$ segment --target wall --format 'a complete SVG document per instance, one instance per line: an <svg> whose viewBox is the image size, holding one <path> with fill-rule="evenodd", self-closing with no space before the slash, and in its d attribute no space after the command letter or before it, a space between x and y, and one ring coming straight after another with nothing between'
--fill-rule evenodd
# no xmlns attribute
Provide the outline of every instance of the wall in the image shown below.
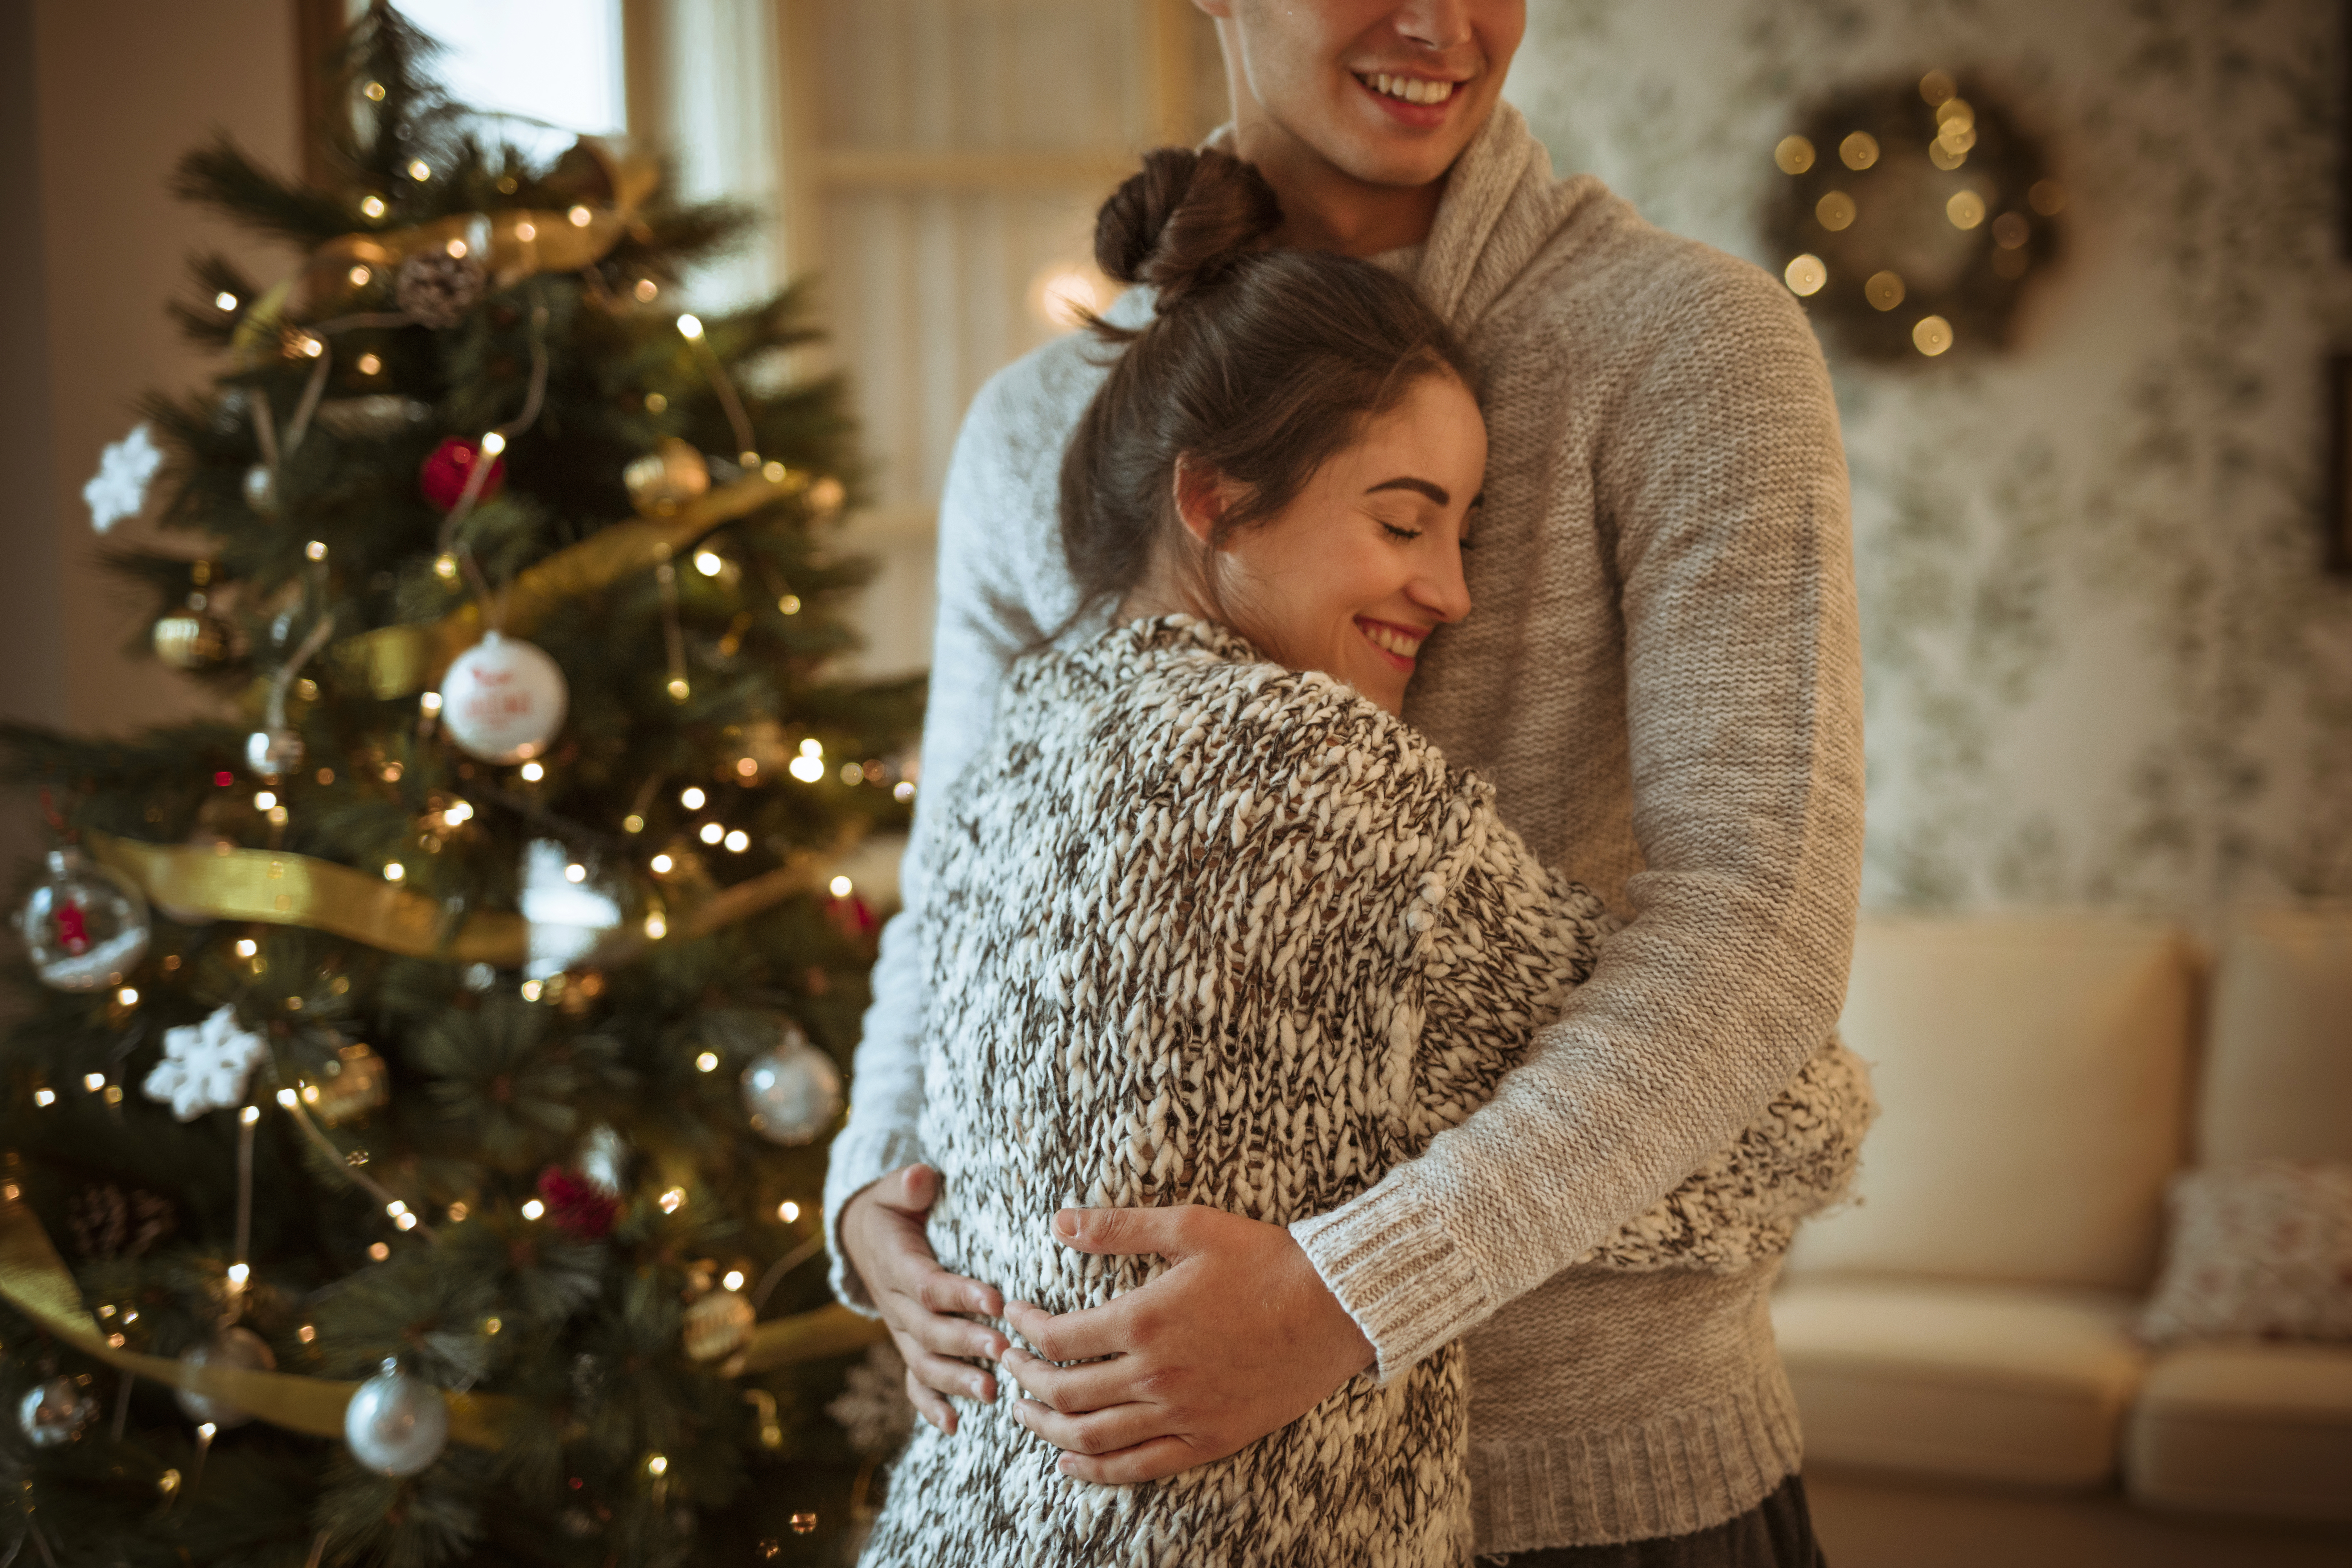
<svg viewBox="0 0 2352 1568"><path fill-rule="evenodd" d="M2068 902L2143 904L2201 915L2231 900L2352 894L2352 581L2323 574L2318 515L2324 477L2322 347L2352 338L2352 274L2336 250L2338 140L2345 109L2342 5L2327 0L1536 0L1509 87L1564 171L1591 169L1660 224L1766 264L1756 219L1798 106L1830 86L1943 68L1999 94L2045 142L2070 193L2068 257L2032 301L2019 349L1882 368L1832 360L1851 461L1867 665L1871 824L1864 897L1870 904L1962 907Z"/></svg>

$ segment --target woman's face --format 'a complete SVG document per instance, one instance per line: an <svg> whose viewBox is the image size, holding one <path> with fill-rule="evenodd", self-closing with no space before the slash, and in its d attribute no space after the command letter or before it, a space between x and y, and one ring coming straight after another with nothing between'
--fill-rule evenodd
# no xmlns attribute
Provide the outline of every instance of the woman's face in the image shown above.
<svg viewBox="0 0 2352 1568"><path fill-rule="evenodd" d="M1348 683L1388 711L1399 712L1423 641L1436 626L1459 619L1471 609L1460 557L1480 493L1488 442L1481 413L1468 390L1451 374L1424 374L1394 409L1368 422L1360 439L1324 463L1286 509L1262 524L1240 531L1218 548L1208 568L1222 616L1274 658L1293 668L1320 670ZM1212 487L1179 484L1179 508L1190 531L1204 535Z"/></svg>

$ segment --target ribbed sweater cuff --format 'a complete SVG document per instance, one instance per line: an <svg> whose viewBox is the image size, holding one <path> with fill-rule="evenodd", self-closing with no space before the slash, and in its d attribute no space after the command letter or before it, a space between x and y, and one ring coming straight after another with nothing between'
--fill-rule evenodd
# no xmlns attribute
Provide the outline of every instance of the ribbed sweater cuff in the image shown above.
<svg viewBox="0 0 2352 1568"><path fill-rule="evenodd" d="M1434 1206L1394 1173L1373 1189L1335 1211L1293 1223L1288 1228L1327 1286L1375 1347L1379 1381L1386 1384L1492 1313L1496 1306L1467 1254L1449 1237Z"/></svg>
<svg viewBox="0 0 2352 1568"><path fill-rule="evenodd" d="M870 1318L878 1318L878 1312L863 1280L847 1261L839 1243L839 1220L848 1202L887 1173L924 1158L912 1129L889 1129L866 1134L854 1128L845 1131L829 1148L824 1198L824 1226L829 1255L829 1281L835 1297L853 1310Z"/></svg>

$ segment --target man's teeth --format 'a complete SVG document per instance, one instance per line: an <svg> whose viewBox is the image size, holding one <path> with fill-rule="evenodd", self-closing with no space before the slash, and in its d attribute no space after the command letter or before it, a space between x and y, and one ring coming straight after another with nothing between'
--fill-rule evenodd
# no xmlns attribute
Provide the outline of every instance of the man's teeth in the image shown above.
<svg viewBox="0 0 2352 1568"><path fill-rule="evenodd" d="M1456 84L1450 81L1431 80L1377 73L1364 79L1381 94L1418 104L1442 104L1450 98Z"/></svg>
<svg viewBox="0 0 2352 1568"><path fill-rule="evenodd" d="M1415 658L1420 639L1408 637L1383 626L1373 623L1359 621L1359 626L1368 638L1377 647L1408 659Z"/></svg>

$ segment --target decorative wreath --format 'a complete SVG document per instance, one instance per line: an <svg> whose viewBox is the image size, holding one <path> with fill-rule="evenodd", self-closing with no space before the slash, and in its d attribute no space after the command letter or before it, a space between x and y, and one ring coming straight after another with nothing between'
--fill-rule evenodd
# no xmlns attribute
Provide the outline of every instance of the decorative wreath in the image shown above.
<svg viewBox="0 0 2352 1568"><path fill-rule="evenodd" d="M1784 260L1783 279L1850 353L1879 361L1939 356L1953 348L1995 348L2007 342L2017 306L2031 279L2058 258L2064 192L2050 174L2042 151L2000 105L1979 95L1962 96L1949 73L1932 69L1921 79L1839 91L1815 103L1773 152L1780 174L1765 208L1767 241Z"/></svg>

